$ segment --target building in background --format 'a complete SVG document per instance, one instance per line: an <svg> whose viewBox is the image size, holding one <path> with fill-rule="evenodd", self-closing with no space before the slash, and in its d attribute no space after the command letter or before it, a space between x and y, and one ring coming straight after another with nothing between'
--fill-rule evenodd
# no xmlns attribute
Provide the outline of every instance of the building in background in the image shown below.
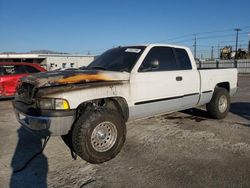
<svg viewBox="0 0 250 188"><path fill-rule="evenodd" d="M39 64L47 70L49 71L52 70L60 69L73 68L77 68L82 66L86 66L95 59L95 55L83 55L63 54L32 54L28 53L24 54L20 54L10 53L11 54L5 53L7 54L0 54L0 62L26 62L35 63Z"/></svg>

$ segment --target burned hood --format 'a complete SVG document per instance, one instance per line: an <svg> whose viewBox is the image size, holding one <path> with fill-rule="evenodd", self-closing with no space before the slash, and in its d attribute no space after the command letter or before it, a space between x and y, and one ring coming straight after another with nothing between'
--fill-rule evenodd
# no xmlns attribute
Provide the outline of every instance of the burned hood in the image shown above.
<svg viewBox="0 0 250 188"><path fill-rule="evenodd" d="M24 78L22 78L22 82L24 82L29 83L33 85L37 88L43 87L47 87L61 85L72 84L83 83L98 82L121 81L125 81L129 80L129 73L125 72L102 71L96 70L64 70L62 71L54 71L30 75Z"/></svg>

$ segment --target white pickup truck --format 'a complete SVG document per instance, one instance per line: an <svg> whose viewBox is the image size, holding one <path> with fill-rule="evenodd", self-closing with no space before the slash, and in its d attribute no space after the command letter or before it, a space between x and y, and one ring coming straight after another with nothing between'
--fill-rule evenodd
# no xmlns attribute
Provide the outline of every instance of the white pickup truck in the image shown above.
<svg viewBox="0 0 250 188"><path fill-rule="evenodd" d="M74 152L83 159L92 163L100 163L114 158L120 151L124 143L126 136L126 127L125 122L133 120L186 109L199 106L206 104L207 111L212 118L222 119L226 116L230 107L230 96L234 95L237 89L237 70L232 68L228 69L219 69L197 70L195 61L189 48L179 46L156 44L144 45L120 47L111 49L101 55L88 66L83 68L34 74L22 79L17 91L13 104L18 121L25 127L33 131L48 135L61 135L66 140L70 141Z"/></svg>

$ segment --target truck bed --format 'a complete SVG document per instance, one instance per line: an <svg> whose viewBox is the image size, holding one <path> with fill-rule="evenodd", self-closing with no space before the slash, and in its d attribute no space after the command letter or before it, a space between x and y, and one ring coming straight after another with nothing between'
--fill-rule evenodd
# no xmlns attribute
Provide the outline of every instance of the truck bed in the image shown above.
<svg viewBox="0 0 250 188"><path fill-rule="evenodd" d="M201 83L200 84L200 88L201 96L200 100L199 105L202 105L210 101L212 97L213 91L217 84L218 83L224 84L228 89L230 93L231 96L234 95L237 89L237 73L238 75L237 69L233 68L229 68L217 69L211 68L213 69L198 69L200 76Z"/></svg>

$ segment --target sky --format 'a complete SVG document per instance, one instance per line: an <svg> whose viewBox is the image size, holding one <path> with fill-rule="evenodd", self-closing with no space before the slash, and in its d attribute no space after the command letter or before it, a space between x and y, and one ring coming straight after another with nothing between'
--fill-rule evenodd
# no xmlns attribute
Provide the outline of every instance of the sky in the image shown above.
<svg viewBox="0 0 250 188"><path fill-rule="evenodd" d="M45 49L60 52L64 52L80 54L99 54L108 49L116 46L151 43L157 42L184 45L193 48L194 38L194 34L196 34L197 42L197 50L199 55L209 55L212 45L216 53L218 46L231 45L235 45L236 32L232 29L237 28L243 29L239 33L239 45L244 48L247 46L250 36L247 35L250 33L250 0L244 0L238 1L226 0L174 0L170 1L166 0L129 0L125 1L119 0L0 0L0 52L25 52Z"/></svg>

